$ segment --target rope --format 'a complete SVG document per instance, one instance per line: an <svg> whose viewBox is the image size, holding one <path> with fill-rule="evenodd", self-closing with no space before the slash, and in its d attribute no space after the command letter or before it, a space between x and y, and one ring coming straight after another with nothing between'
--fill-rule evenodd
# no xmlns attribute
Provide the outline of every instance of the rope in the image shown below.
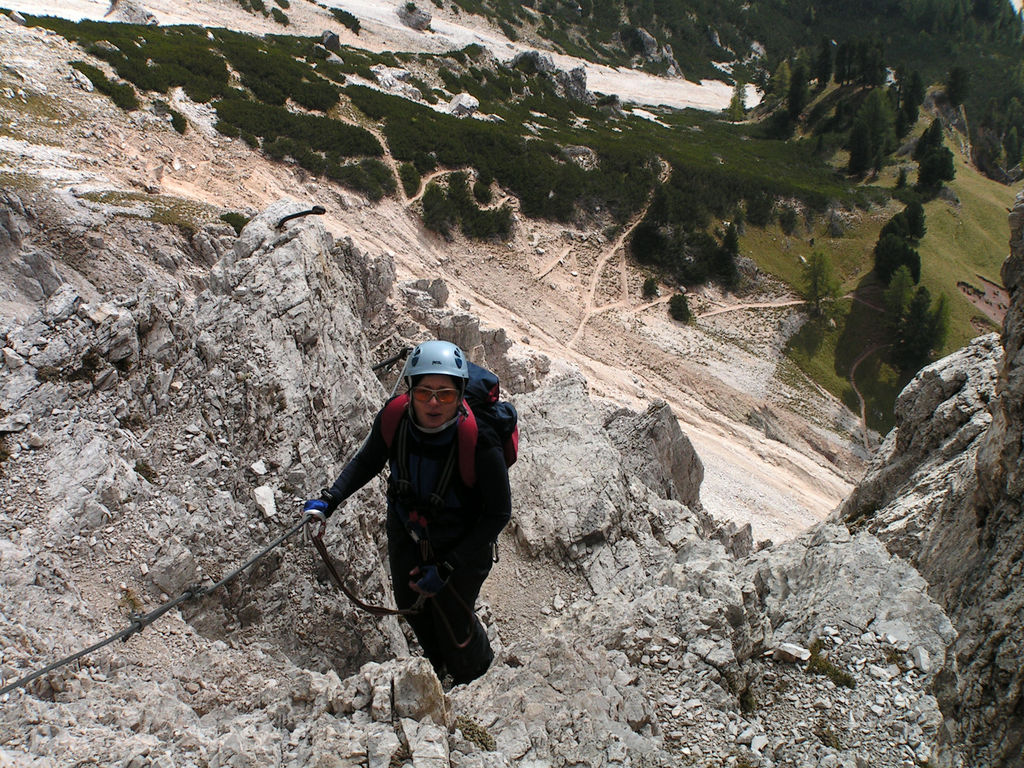
<svg viewBox="0 0 1024 768"><path fill-rule="evenodd" d="M312 208L302 211L289 214L281 218L275 227L280 230L286 222L295 218L302 217L308 215L323 215L327 212L324 207L319 205L314 205Z"/></svg>
<svg viewBox="0 0 1024 768"><path fill-rule="evenodd" d="M129 626L117 633L91 646L1 688L0 697L37 679L50 672L74 662L118 640L127 641L133 634L140 633L147 626L175 607L190 600L202 598L230 582L252 565L301 529L309 518L305 516L301 521L279 537L257 554L216 583L207 587L194 586L187 589L180 595L144 615L134 614L130 617L133 621Z"/></svg>
<svg viewBox="0 0 1024 768"><path fill-rule="evenodd" d="M383 361L372 366L370 370L375 371L385 368L388 368L400 360L402 360L408 355L412 348L410 347L405 347L399 352Z"/></svg>
<svg viewBox="0 0 1024 768"><path fill-rule="evenodd" d="M372 615L380 617L398 615L407 616L421 612L426 597L421 595L410 608L402 609L396 609L368 604L360 600L356 594L346 586L335 566L333 560L327 551L320 536L307 532L310 540L314 545L335 583L347 598L358 608Z"/></svg>

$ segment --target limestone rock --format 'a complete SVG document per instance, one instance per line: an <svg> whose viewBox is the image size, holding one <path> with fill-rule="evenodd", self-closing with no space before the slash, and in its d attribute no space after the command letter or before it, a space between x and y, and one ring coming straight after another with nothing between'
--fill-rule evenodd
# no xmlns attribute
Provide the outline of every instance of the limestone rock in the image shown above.
<svg viewBox="0 0 1024 768"><path fill-rule="evenodd" d="M466 117L475 114L478 110L480 105L478 99L470 94L466 93L459 93L453 97L448 107L448 112L457 117Z"/></svg>
<svg viewBox="0 0 1024 768"><path fill-rule="evenodd" d="M689 439L683 434L671 409L665 401L656 401L650 405L644 414L639 415L620 409L606 422L605 427L622 456L627 472L667 499L674 499L689 507L700 507L700 488L704 474L703 465Z"/></svg>
<svg viewBox="0 0 1024 768"><path fill-rule="evenodd" d="M329 51L336 53L340 52L340 39L337 33L326 29L322 34L321 39L321 45Z"/></svg>
<svg viewBox="0 0 1024 768"><path fill-rule="evenodd" d="M403 24L417 31L426 31L430 29L432 18L432 14L428 11L421 9L412 2L407 2L400 5L397 10L398 15Z"/></svg>

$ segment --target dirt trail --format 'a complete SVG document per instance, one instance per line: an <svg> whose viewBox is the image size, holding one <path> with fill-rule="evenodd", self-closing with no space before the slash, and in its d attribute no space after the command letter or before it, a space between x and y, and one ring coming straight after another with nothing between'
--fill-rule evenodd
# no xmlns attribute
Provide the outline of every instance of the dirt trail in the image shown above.
<svg viewBox="0 0 1024 768"><path fill-rule="evenodd" d="M867 451L872 450L871 440L866 421L866 402L862 394L857 386L855 377L858 366L867 358L872 354L891 345L887 344L880 344L872 347L862 353L854 362L851 367L849 375L849 380L859 402L859 413L864 446Z"/></svg>
<svg viewBox="0 0 1024 768"><path fill-rule="evenodd" d="M79 48L37 31L0 26L0 35L10 35L8 50L18 50L17 66L64 105L68 121L38 135L38 144L1 151L3 163L21 173L36 169L56 183L81 189L136 190L142 185L222 210L254 212L283 197L328 208L322 223L337 237L349 236L371 255L393 254L399 279L442 277L450 287L452 305L465 301L487 326L505 328L510 339L550 358L577 366L586 375L592 395L642 410L655 398L669 402L706 466L701 498L712 514L753 524L756 538L786 538L826 515L848 492L859 466L842 444L828 448L832 461L794 440L789 444L769 439L748 421L748 414L770 401L777 407L815 421L802 431L828 431L847 417L842 406L806 384L798 391L775 378L780 333L765 319L785 312L786 306L776 298L754 303L770 308L731 307L727 318L722 312L691 325L674 324L663 310L668 296L650 302L639 299L645 275L626 261L622 247L638 217L610 244L597 231L529 220L518 215L510 243L476 243L457 235L451 243L425 229L402 195L374 204L292 166L268 161L255 154L241 140L229 140L198 123L182 137L167 124L139 112L145 125L111 107L105 96L76 89L66 79L66 62L83 56Z"/></svg>

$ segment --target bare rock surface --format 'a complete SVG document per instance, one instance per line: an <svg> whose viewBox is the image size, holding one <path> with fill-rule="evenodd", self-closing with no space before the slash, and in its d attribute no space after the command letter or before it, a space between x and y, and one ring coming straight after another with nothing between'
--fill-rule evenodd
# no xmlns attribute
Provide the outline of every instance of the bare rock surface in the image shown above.
<svg viewBox="0 0 1024 768"><path fill-rule="evenodd" d="M15 763L96 757L120 764L423 765L673 765L690 758L720 765L736 754L762 765L851 760L898 766L906 749L923 760L935 754L942 723L927 685L948 667L949 625L907 565L897 563L872 537L827 527L782 549L750 553L749 530L726 534L700 507L700 460L663 404L638 413L592 397L578 369L523 353L464 309L452 309L444 283L395 284L394 265L329 235L315 219L277 222L301 206L283 199L255 217L190 293L155 267L135 290L87 301L68 283L25 320L5 319L0 398L13 431L0 485L5 508L0 546L0 640L10 649L0 665L5 682L107 634L193 585L213 583L286 527L301 493L330 479L361 439L386 391L371 370L371 346L413 342L445 328L479 360L508 375L523 424L521 458L513 469L517 520L503 545L519 569L566 588L537 610L508 611L522 585L494 576L480 608L498 655L489 674L447 693L394 620L375 621L342 602L296 536L227 587L171 613L125 645L108 646L77 666L60 668L8 696L0 720L3 758ZM364 599L389 602L382 557L383 487L373 482L331 520L329 545ZM852 693L799 664L771 659L778 641L812 647L857 681Z"/></svg>
<svg viewBox="0 0 1024 768"><path fill-rule="evenodd" d="M859 466L856 452L822 424L852 424L830 401L771 391L774 355L799 319L780 302L751 322L712 293L697 297L718 336L742 335L745 353L693 328L679 332L629 306L639 278L622 262L623 309L581 322L575 297L612 257L601 234L523 225L511 252L481 246L457 255L423 237L396 201L373 205L265 162L213 132L211 118L179 92L170 98L197 129L179 137L153 110L102 117L106 97L83 90L66 63L83 53L62 39L0 19L0 42L44 89L55 116L29 141L5 150L23 174L45 169L47 186L4 190L0 202L0 649L0 684L105 638L191 587L212 585L290 527L300 501L330 479L359 444L394 378L370 366L407 345L441 334L499 373L522 418L522 456L512 472L516 514L479 608L498 655L489 673L471 685L444 690L398 621L371 619L345 603L297 534L223 589L183 604L137 635L46 674L0 701L0 764L383 766L634 765L952 766L1010 764L1020 752L1020 492L1021 208L1011 214L1011 255L1003 274L1013 300L1002 338L1005 356L991 337L924 371L900 402L901 426L844 515L850 528L824 523L778 546L754 546L751 525L725 525L703 508L711 476L717 512L743 493L742 472L785 486L799 476L813 509L828 508ZM363 598L383 604L390 600L382 549L383 483L375 480L330 521L328 545ZM185 231L153 220L167 197L199 192L254 217L240 235L220 223ZM280 221L311 198L331 200L342 219ZM557 70L553 74L568 98L586 98L586 80ZM97 199L90 189L137 188L134 196ZM799 400L814 418L797 421L789 400ZM645 361L636 373L614 367L623 358ZM594 280L602 301L620 298Z"/></svg>

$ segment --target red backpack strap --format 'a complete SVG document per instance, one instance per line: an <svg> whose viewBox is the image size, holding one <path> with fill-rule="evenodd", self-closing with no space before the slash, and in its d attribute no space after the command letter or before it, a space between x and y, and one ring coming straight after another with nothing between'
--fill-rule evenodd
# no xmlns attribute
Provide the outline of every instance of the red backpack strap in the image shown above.
<svg viewBox="0 0 1024 768"><path fill-rule="evenodd" d="M392 447L397 430L402 418L406 413L410 398L409 393L404 393L388 401L382 410L381 417L381 428L382 436L388 448Z"/></svg>
<svg viewBox="0 0 1024 768"><path fill-rule="evenodd" d="M460 475L466 487L474 487L476 478L475 471L475 460L478 432L476 419L468 403L463 399L463 406L466 412L459 420L457 430Z"/></svg>
<svg viewBox="0 0 1024 768"><path fill-rule="evenodd" d="M514 428L512 433L503 445L503 451L507 468L510 467L515 463L518 454L519 438L519 431L518 425Z"/></svg>

